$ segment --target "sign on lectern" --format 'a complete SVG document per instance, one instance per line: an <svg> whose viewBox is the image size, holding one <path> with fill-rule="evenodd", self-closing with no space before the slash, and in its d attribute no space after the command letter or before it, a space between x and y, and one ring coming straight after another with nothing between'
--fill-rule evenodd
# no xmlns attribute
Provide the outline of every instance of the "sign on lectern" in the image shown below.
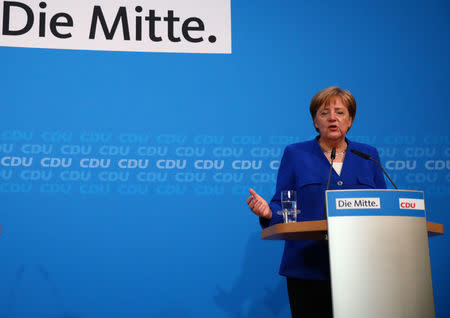
<svg viewBox="0 0 450 318"><path fill-rule="evenodd" d="M390 190L335 190L326 192L328 223L328 230L333 307L333 317L338 318L358 317L373 318L412 318L435 317L424 197L424 193L420 191Z"/></svg>

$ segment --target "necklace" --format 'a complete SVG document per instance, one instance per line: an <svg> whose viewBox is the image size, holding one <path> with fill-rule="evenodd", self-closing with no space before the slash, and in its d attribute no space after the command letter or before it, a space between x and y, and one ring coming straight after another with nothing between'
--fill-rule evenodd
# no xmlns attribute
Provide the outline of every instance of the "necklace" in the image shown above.
<svg viewBox="0 0 450 318"><path fill-rule="evenodd" d="M345 155L344 154L346 153L346 150L343 151L335 154L337 156ZM324 150L324 154L329 155L331 155L331 152L325 152Z"/></svg>
<svg viewBox="0 0 450 318"><path fill-rule="evenodd" d="M342 151L335 154L336 156L340 156L345 155L348 145L346 142L346 148ZM320 141L319 144L319 145L321 149L325 155L331 155L331 152L324 151L324 148L320 145Z"/></svg>

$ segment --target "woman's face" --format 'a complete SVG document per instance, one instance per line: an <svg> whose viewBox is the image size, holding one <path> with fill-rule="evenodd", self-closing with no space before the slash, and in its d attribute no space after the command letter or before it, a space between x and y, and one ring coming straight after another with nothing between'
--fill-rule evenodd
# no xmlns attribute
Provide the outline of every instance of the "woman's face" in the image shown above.
<svg viewBox="0 0 450 318"><path fill-rule="evenodd" d="M319 130L321 138L331 142L336 141L340 141L341 139L345 139L345 135L350 128L352 124L352 119L349 114L347 107L343 104L341 98L337 97L331 99L329 105L321 105L317 112L315 117L314 122L315 127Z"/></svg>

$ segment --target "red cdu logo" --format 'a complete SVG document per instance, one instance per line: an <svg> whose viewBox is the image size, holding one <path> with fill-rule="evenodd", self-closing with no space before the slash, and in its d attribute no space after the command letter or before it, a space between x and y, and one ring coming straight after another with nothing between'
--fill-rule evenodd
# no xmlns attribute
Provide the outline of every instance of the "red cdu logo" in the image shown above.
<svg viewBox="0 0 450 318"><path fill-rule="evenodd" d="M415 203L403 202L401 202L400 205L401 208L406 209L414 209L416 205Z"/></svg>
<svg viewBox="0 0 450 318"><path fill-rule="evenodd" d="M400 209L406 209L421 210L425 210L424 201L423 199L415 199L403 198L399 198L399 203Z"/></svg>

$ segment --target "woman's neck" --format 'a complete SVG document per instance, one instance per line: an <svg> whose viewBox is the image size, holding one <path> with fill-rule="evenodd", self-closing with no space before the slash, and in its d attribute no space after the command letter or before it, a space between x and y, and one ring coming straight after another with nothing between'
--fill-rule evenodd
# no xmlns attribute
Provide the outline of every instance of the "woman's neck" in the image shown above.
<svg viewBox="0 0 450 318"><path fill-rule="evenodd" d="M347 147L347 143L346 142L344 137L344 139L336 140L324 140L321 136L318 141L318 142L320 146L324 152L331 152L332 148L336 148L336 151L337 153L345 151Z"/></svg>

